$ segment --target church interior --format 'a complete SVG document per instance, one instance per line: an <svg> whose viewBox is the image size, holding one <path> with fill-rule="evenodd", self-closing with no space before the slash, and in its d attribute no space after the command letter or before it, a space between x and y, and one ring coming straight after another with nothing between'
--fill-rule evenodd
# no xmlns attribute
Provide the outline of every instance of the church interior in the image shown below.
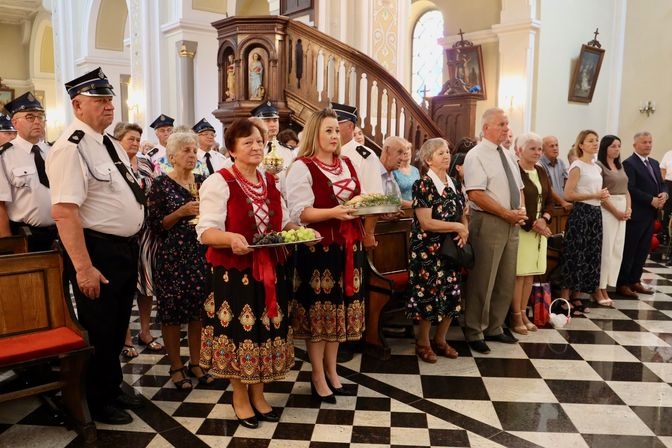
<svg viewBox="0 0 672 448"><path fill-rule="evenodd" d="M213 124L220 145L227 125L269 100L279 109L280 126L300 130L312 113L334 102L357 107L367 145L379 152L387 136L402 136L418 149L427 138L442 136L454 144L463 137L478 139L483 111L497 106L506 112L514 137L527 132L557 136L564 160L580 129L621 136L623 159L631 154L633 134L648 130L654 139L651 156L659 161L672 146L672 111L665 108L672 97L672 35L664 32L672 22L672 3L667 0L81 0L0 0L0 42L4 43L0 71L0 106L30 91L46 108L47 141L56 140L73 118L64 82L101 66L114 88L115 121L137 122L147 140L154 139L150 123L162 113L175 118L175 124L191 127L202 118ZM287 378L267 385L269 401L281 413L280 422L265 422L256 431L240 426L231 407L231 389L225 380L180 391L171 383L166 355L141 349L138 357L121 361L125 388L143 396L144 408L133 412L133 424L122 426L97 424L97 442L88 445L48 399L32 396L0 402L0 447L122 446L127 447L537 447L672 447L672 270L659 260L648 260L643 278L656 292L638 299L614 299L614 308L595 308L561 328L546 327L522 337L517 345L493 343L493 354L471 352L456 321L447 336L460 357L429 364L418 361L408 325L383 327L384 340L371 333L376 350L357 350L352 360L340 363L337 371L354 394L331 405L310 400L310 366L305 345L296 340L296 364ZM377 254L390 272L408 254L394 251ZM131 318L130 331L136 334L140 327L137 305ZM391 243L400 232L392 223L387 228ZM13 374L0 369L0 384ZM187 340L182 341L182 355L188 356ZM152 333L160 337L160 326L152 324Z"/></svg>

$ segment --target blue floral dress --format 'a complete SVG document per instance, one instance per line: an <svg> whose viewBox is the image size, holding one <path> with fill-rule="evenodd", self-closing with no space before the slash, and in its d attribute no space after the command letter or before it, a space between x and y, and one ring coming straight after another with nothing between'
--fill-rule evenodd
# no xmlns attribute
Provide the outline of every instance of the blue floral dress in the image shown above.
<svg viewBox="0 0 672 448"><path fill-rule="evenodd" d="M201 320L203 304L209 294L206 262L202 247L198 241L194 225L188 222L194 217L183 217L171 228L167 230L162 227L163 218L193 199L190 192L166 175L162 175L154 179L148 198L148 224L157 241L153 270L154 292L157 298L157 320L166 325L176 325ZM197 174L194 180L199 187L205 178Z"/></svg>
<svg viewBox="0 0 672 448"><path fill-rule="evenodd" d="M446 233L426 232L421 229L418 219L414 217L410 236L409 271L409 296L407 304L407 318L412 319L421 319L439 323L445 318L457 317L460 312L460 271L458 267L450 265L440 253L441 244ZM463 214L464 200L459 183L453 179L457 192L447 186L440 196L433 180L426 175L412 185L412 209L431 208L433 219L459 223Z"/></svg>

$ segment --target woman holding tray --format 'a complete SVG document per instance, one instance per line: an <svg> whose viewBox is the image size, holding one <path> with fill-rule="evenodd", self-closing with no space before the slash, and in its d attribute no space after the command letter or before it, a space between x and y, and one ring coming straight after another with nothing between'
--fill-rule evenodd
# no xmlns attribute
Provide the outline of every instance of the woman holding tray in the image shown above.
<svg viewBox="0 0 672 448"><path fill-rule="evenodd" d="M277 422L280 417L264 397L264 384L283 378L294 364L293 332L287 321L290 286L284 267L286 257L284 248L250 248L254 235L297 228L296 224L290 223L286 206L271 174L263 174L257 169L264 156L263 132L259 125L247 119L238 119L230 125L225 134L225 144L234 159L233 166L212 175L204 182L200 191L200 219L196 229L201 242L208 246L207 258L213 267L213 293L206 299L200 365L215 377L230 379L233 387L233 409L240 424L247 428L257 428L259 420Z"/></svg>
<svg viewBox="0 0 672 448"><path fill-rule="evenodd" d="M292 219L316 230L324 237L320 244L310 248L300 246L297 252L295 295L290 308L294 337L305 339L312 368L311 391L314 398L329 403L336 403L335 395L352 395L342 385L336 371L339 342L360 340L364 327L364 298L361 288L365 253L362 246L363 233L361 220L351 214L356 210L343 204L360 193L360 183L350 159L340 157L339 119L332 109L325 109L314 114L307 122L300 144L298 157L290 167L286 183L288 204Z"/></svg>

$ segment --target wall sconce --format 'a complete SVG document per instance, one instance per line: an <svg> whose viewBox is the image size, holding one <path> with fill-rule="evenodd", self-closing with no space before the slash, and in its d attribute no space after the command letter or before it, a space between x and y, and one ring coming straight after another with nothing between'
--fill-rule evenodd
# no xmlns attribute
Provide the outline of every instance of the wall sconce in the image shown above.
<svg viewBox="0 0 672 448"><path fill-rule="evenodd" d="M650 101L644 102L641 104L639 109L640 113L646 113L647 117L655 112L655 102L648 100Z"/></svg>

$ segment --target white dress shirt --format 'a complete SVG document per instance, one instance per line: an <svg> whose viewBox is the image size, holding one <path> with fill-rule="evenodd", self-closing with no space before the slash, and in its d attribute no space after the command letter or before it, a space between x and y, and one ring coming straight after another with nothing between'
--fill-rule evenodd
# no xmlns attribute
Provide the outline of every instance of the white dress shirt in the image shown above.
<svg viewBox="0 0 672 448"><path fill-rule="evenodd" d="M362 193L384 193L383 183L381 177L383 171L386 172L379 158L374 151L357 143L354 139L353 139L341 147L341 154L349 158L353 164L361 185Z"/></svg>

